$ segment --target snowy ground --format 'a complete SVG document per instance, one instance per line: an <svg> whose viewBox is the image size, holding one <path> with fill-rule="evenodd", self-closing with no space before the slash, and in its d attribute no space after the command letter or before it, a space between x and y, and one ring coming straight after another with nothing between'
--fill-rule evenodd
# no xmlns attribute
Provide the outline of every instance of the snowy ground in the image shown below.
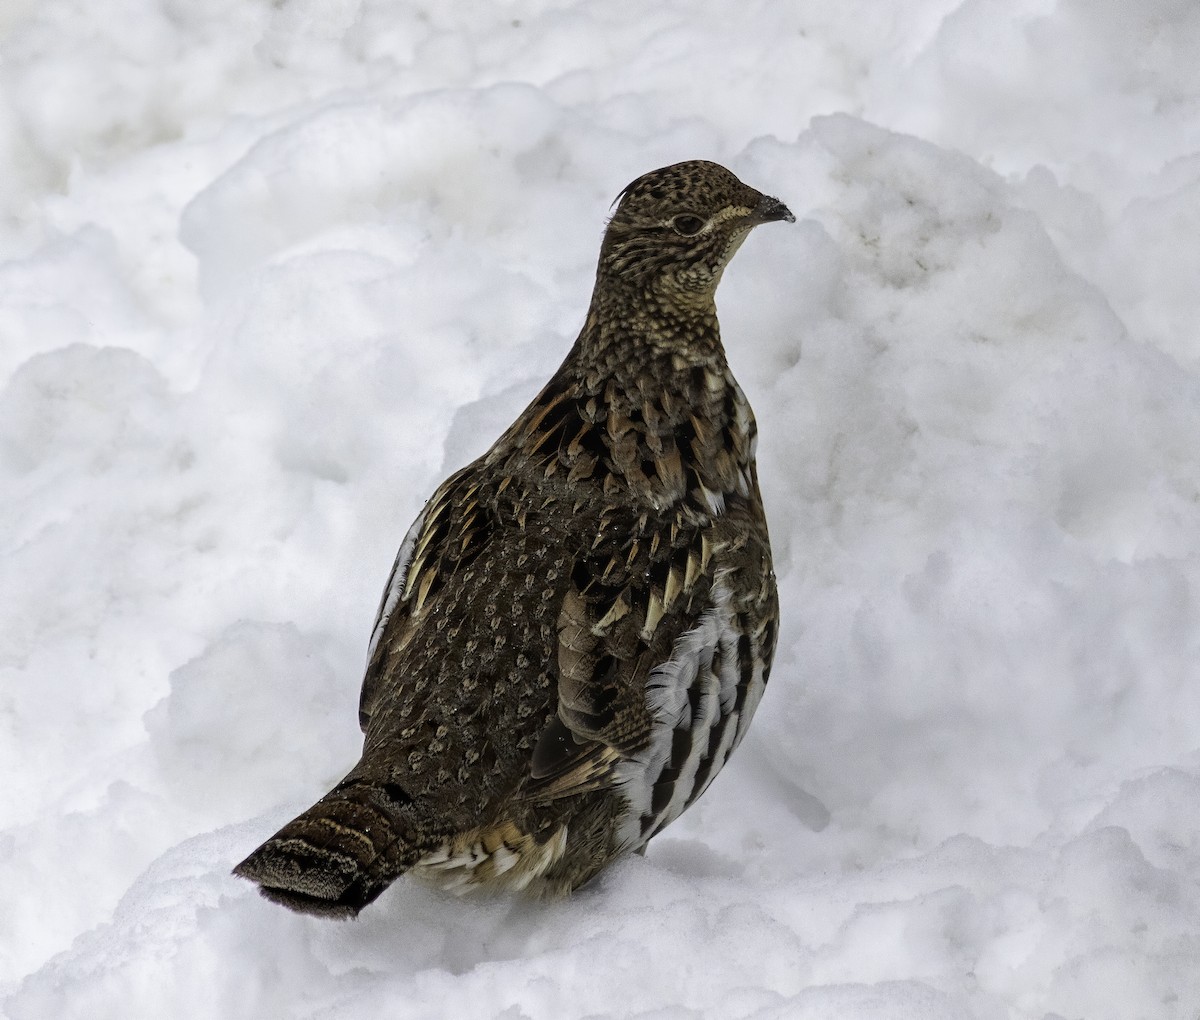
<svg viewBox="0 0 1200 1020"><path fill-rule="evenodd" d="M1189 0L772 0L386 3L374 0L7 0L0 15L0 1014L24 1018L638 1017L657 1020L1195 1020L1200 1013L1200 53L1200 7ZM761 422L760 460L785 613L776 671L748 740L706 797L650 848L563 904L454 900L402 881L353 924L310 921L265 903L228 868L355 760L357 686L374 606L403 532L439 478L483 449L557 364L580 326L607 204L630 178L666 162L714 158L791 206L802 222L758 230L735 260L719 293L726 347Z"/></svg>

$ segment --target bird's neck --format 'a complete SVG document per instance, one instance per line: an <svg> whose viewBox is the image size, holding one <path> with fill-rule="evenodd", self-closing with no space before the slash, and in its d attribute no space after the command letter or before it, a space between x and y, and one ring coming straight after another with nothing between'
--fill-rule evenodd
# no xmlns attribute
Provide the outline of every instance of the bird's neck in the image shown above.
<svg viewBox="0 0 1200 1020"><path fill-rule="evenodd" d="M679 373L702 367L723 376L727 371L712 287L693 292L673 290L608 277L601 272L597 278L585 323L572 354L584 367L619 377L652 379L669 386Z"/></svg>

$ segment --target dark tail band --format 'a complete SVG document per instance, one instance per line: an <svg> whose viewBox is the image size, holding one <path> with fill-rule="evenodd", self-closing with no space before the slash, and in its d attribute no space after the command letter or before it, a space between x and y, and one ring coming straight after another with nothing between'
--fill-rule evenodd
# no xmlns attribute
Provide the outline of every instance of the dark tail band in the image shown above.
<svg viewBox="0 0 1200 1020"><path fill-rule="evenodd" d="M233 874L259 884L263 896L298 912L330 917L353 917L411 865L418 856L402 832L403 821L394 809L402 805L379 784L348 777L324 798L281 829L235 868Z"/></svg>

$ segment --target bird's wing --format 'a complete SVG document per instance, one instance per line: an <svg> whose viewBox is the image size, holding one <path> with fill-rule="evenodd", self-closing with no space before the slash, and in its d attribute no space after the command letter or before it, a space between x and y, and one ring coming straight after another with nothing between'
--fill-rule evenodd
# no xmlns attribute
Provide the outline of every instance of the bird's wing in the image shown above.
<svg viewBox="0 0 1200 1020"><path fill-rule="evenodd" d="M713 544L711 529L677 516L665 522L632 512L607 520L591 550L576 558L558 619L558 712L535 746L530 775L522 794L536 799L567 796L613 785L613 767L645 749L657 721L651 689L662 677L664 667L679 654L686 635L697 634L714 605ZM683 651L694 657L712 656L712 648L695 647Z"/></svg>
<svg viewBox="0 0 1200 1020"><path fill-rule="evenodd" d="M388 660L402 652L417 632L430 600L454 573L476 557L492 534L496 523L480 490L480 482L474 465L467 466L444 481L424 507L403 540L381 601L368 650L368 660L360 700L360 725L365 732L389 673Z"/></svg>

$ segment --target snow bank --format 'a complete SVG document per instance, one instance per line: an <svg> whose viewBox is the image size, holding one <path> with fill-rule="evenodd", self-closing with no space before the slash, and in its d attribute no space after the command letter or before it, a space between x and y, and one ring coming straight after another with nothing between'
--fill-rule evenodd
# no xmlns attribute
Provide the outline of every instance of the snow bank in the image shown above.
<svg viewBox="0 0 1200 1020"><path fill-rule="evenodd" d="M1200 259L1195 242L1200 205L1200 12L1179 0L858 3L448 4L426 9L371 1L46 3L0 13L0 597L0 1008L10 1017L504 1017L1193 1020L1200 1006L1200 454ZM451 899L402 881L353 924L325 924L274 908L227 874L232 863L338 777L357 755L355 705L369 623L399 538L438 479L485 448L559 362L580 324L605 213L622 184L648 168L689 157L716 158L789 204L803 222L759 231L739 254L719 294L727 350L761 422L760 460L785 614L776 670L751 735L710 793L650 848L561 904Z"/></svg>

